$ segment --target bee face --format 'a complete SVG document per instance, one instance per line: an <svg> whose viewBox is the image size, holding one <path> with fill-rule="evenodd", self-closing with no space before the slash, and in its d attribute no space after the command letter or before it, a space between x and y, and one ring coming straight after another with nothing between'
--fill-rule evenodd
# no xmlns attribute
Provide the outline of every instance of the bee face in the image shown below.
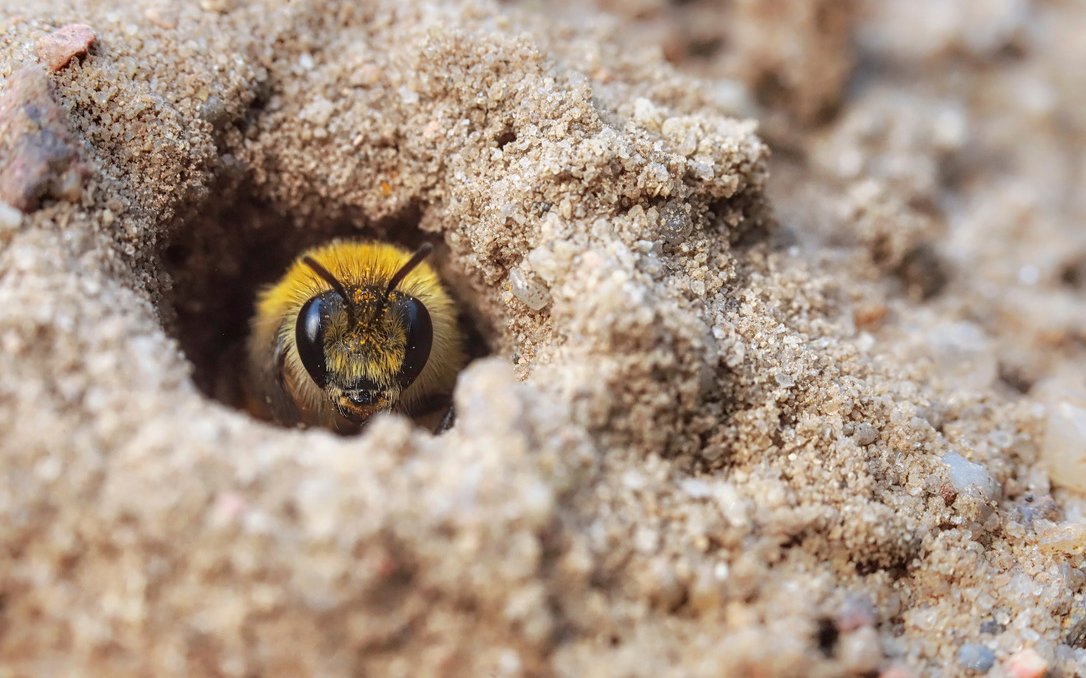
<svg viewBox="0 0 1086 678"><path fill-rule="evenodd" d="M449 392L463 358L454 307L431 268L422 262L432 249L426 244L413 254L387 244L335 242L303 253L279 283L262 293L249 344L251 411L286 424L317 424L345 432L354 430L376 413L393 409L408 411L425 399Z"/></svg>
<svg viewBox="0 0 1086 678"><path fill-rule="evenodd" d="M384 295L382 290L372 287L346 291L351 295L349 305L338 292L329 292L313 297L302 306L296 323L295 340L301 363L316 385L343 416L356 423L361 423L377 412L391 409L398 402L400 394L412 384L422 371L429 357L433 341L433 327L428 310L418 299L397 291Z"/></svg>

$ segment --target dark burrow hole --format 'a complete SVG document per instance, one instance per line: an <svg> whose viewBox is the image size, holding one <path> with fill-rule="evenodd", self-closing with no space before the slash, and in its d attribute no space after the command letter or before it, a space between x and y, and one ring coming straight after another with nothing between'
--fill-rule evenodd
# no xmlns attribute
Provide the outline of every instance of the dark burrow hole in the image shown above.
<svg viewBox="0 0 1086 678"><path fill-rule="evenodd" d="M420 211L414 207L390 218L375 222L347 221L298 225L293 219L254 199L238 196L226 205L200 213L179 227L161 254L164 267L174 282L171 297L173 314L167 324L193 367L193 381L204 394L234 408L244 409L242 390L246 364L245 345L257 295L262 288L280 278L292 261L307 248L337 239L380 240L413 249L428 241L435 247L429 262L437 268L443 283L457 303L468 362L489 354L495 334L489 322L471 304L473 292L463 272L452 259L439 236L419 230ZM417 423L432 428L448 407L439 403L439 409L412 414Z"/></svg>
<svg viewBox="0 0 1086 678"><path fill-rule="evenodd" d="M818 625L815 634L815 640L820 650L825 657L833 657L835 653L837 644L839 637L839 632L836 625L832 619L826 618L819 618Z"/></svg>
<svg viewBox="0 0 1086 678"><path fill-rule="evenodd" d="M496 137L495 142L498 148L503 148L517 139L516 134L512 127L507 127Z"/></svg>
<svg viewBox="0 0 1086 678"><path fill-rule="evenodd" d="M1063 266L1060 272L1059 278L1061 283L1065 286L1076 290L1086 288L1086 254L1068 261Z"/></svg>

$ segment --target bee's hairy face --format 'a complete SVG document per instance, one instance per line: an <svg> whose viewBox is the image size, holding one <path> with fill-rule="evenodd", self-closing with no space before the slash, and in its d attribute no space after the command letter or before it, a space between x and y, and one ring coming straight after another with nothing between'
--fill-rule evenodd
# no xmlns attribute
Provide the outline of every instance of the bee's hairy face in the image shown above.
<svg viewBox="0 0 1086 678"><path fill-rule="evenodd" d="M389 410L397 404L401 395L421 373L429 357L433 332L429 314L424 305L416 299L400 292L393 292L385 302L381 290L363 287L351 291L352 302L350 306L336 294L329 292L315 296L305 303L298 314L295 335L299 357L309 376L340 414L352 422L363 423L377 412Z"/></svg>

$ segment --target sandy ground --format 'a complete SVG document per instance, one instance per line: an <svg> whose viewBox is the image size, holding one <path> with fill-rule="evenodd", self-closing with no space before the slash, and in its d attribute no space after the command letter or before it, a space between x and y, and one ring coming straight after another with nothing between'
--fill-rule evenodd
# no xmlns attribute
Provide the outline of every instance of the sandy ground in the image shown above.
<svg viewBox="0 0 1086 678"><path fill-rule="evenodd" d="M127 675L1000 676L1086 676L1086 193L1085 6L1073 0L839 2L599 0L595 3L279 2L119 3L4 0L0 11L0 465L0 675ZM253 294L305 246L351 234L438 245L438 263L461 303L475 361L459 377L457 426L438 438L404 417L380 416L358 437L276 428L232 407Z"/></svg>

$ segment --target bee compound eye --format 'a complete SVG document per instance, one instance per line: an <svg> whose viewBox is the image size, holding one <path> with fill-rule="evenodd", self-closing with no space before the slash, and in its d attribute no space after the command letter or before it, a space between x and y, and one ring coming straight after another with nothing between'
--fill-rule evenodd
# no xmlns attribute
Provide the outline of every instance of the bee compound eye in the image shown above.
<svg viewBox="0 0 1086 678"><path fill-rule="evenodd" d="M425 306L417 299L413 297L407 297L398 303L402 319L405 327L407 338L405 356L397 377L401 390L406 389L419 376L426 364L431 351L433 339L433 327L430 315Z"/></svg>
<svg viewBox="0 0 1086 678"><path fill-rule="evenodd" d="M323 342L323 337L328 315L327 304L319 295L308 300L302 307L299 313L295 330L296 345L299 356L303 365L318 387L323 389L327 382L327 370Z"/></svg>

